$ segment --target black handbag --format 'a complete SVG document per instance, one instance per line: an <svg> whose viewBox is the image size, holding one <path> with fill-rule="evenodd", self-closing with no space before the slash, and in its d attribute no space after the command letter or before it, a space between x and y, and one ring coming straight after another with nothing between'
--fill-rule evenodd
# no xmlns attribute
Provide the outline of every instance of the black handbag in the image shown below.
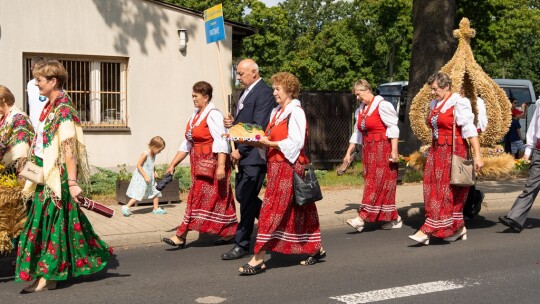
<svg viewBox="0 0 540 304"><path fill-rule="evenodd" d="M322 199L323 198L322 194L312 163L310 162L307 167L307 171L305 173L305 177L303 178L294 171L293 177L294 201L297 205L302 206L305 204L313 203ZM309 142L309 134L307 134L306 142L307 150L307 154L311 160Z"/></svg>
<svg viewBox="0 0 540 304"><path fill-rule="evenodd" d="M294 179L293 183L294 187L294 200L297 205L301 206L305 204L312 203L321 200L323 198L319 183L315 174L312 164L310 163L307 170L304 178L300 177L295 171L294 174Z"/></svg>

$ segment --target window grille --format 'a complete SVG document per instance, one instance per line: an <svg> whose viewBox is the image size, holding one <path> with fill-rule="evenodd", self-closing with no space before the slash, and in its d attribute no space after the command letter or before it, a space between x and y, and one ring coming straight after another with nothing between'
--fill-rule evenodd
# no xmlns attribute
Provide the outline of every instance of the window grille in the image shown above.
<svg viewBox="0 0 540 304"><path fill-rule="evenodd" d="M78 112L84 129L120 129L128 127L127 120L127 96L126 91L127 69L127 59L72 58L44 56L44 57L57 59L63 64L68 73L68 79L64 87L65 91L69 94L74 105ZM32 56L28 56L25 60L25 83L29 81L32 77L30 68ZM27 99L27 93L24 98Z"/></svg>

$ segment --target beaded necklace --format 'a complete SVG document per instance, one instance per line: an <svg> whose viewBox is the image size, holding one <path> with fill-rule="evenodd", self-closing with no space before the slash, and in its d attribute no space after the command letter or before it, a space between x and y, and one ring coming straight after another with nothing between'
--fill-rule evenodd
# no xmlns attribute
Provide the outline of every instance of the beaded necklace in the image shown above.
<svg viewBox="0 0 540 304"><path fill-rule="evenodd" d="M363 130L365 130L365 118L369 112L370 108L374 101L375 97L374 95L368 106L363 109L359 114L358 121L358 129Z"/></svg>

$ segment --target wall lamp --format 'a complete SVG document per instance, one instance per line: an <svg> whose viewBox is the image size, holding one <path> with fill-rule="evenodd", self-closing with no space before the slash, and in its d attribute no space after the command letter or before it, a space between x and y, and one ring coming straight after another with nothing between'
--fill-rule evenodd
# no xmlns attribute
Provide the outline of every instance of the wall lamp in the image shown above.
<svg viewBox="0 0 540 304"><path fill-rule="evenodd" d="M186 50L187 46L187 30L183 28L179 29L178 28L179 46L179 51L182 52Z"/></svg>

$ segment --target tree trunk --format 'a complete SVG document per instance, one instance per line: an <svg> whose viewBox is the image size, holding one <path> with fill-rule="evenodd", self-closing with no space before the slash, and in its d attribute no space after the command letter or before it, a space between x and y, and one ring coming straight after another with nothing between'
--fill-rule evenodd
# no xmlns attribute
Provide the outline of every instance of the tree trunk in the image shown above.
<svg viewBox="0 0 540 304"><path fill-rule="evenodd" d="M457 42L452 33L454 26L454 22L456 11L456 5L455 0L413 0L413 36L411 60L408 89L406 112L407 113L404 124L401 137L404 142L400 147L400 153L406 155L418 150L421 144L412 131L410 126L409 113L412 100L426 82L430 75L438 71L452 58L457 46Z"/></svg>

